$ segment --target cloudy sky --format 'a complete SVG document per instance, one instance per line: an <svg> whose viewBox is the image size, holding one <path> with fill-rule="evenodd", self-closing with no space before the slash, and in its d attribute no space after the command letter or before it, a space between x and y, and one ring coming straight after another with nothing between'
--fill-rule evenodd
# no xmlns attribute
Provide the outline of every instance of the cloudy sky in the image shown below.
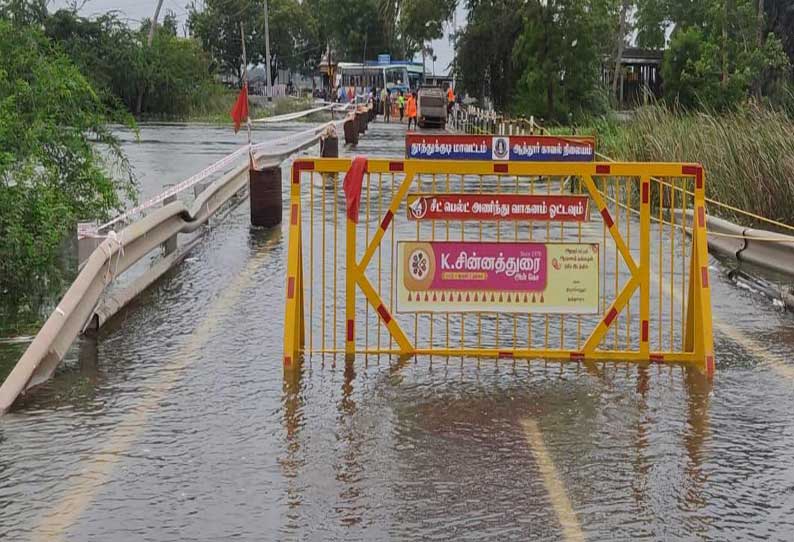
<svg viewBox="0 0 794 542"><path fill-rule="evenodd" d="M88 0L80 12L84 16L91 17L102 14L108 11L117 11L122 19L126 20L131 25L138 25L141 20L153 15L158 0ZM445 37L431 43L437 57L435 68L438 73L445 72L453 57L453 51L448 36L453 26L449 23ZM179 27L180 33L184 31L183 27L187 16L185 5L189 0L164 0L163 13L173 10L179 21ZM49 9L53 11L66 6L71 3L67 0L50 0ZM459 26L465 25L465 8L461 5L458 9L457 21ZM433 70L432 62L428 62L428 69ZM421 55L416 59L421 61Z"/></svg>

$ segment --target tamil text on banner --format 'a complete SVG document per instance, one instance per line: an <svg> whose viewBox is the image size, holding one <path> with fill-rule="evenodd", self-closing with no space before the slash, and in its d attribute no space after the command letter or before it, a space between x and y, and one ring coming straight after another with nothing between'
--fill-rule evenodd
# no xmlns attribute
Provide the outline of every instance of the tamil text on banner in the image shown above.
<svg viewBox="0 0 794 542"><path fill-rule="evenodd" d="M586 162L593 161L595 157L595 138L587 136L513 136L430 134L408 133L406 137L406 156L413 159L458 160L562 161L569 162Z"/></svg>
<svg viewBox="0 0 794 542"><path fill-rule="evenodd" d="M446 313L477 312L573 314L593 314L598 312L599 290L599 245L590 243L470 242L429 241L425 242L404 241L398 243L397 282L397 311Z"/></svg>
<svg viewBox="0 0 794 542"><path fill-rule="evenodd" d="M450 193L448 194L409 194L407 209L409 220L433 220L480 221L485 220L528 221L585 222L589 217L588 208L589 196L565 195L492 194L476 194Z"/></svg>

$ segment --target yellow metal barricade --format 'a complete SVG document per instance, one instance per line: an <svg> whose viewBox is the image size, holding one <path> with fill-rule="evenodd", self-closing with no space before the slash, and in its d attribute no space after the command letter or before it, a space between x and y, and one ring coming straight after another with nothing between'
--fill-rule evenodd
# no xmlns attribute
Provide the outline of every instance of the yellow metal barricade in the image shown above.
<svg viewBox="0 0 794 542"><path fill-rule="evenodd" d="M307 159L293 164L285 314L285 369L294 368L302 356L373 355L421 355L506 358L672 362L694 364L710 375L714 372L711 307L706 236L705 179L702 167L692 163L502 162L369 159L361 188L359 222L347 217L343 181L351 165L350 159ZM694 210L694 223L688 223L686 210ZM537 210L547 213L541 218L532 218Z"/></svg>

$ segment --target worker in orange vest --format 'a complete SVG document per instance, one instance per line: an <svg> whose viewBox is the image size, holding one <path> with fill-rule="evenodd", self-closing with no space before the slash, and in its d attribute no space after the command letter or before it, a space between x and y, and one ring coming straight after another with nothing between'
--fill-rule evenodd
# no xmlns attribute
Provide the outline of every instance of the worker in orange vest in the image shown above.
<svg viewBox="0 0 794 542"><path fill-rule="evenodd" d="M408 119L408 130L410 130L412 121L413 119L414 128L417 129L417 106L415 94L412 92L410 92L408 98L406 105L406 112Z"/></svg>
<svg viewBox="0 0 794 542"><path fill-rule="evenodd" d="M448 88L447 92L448 108L448 117L451 115L453 107L455 103L455 95L451 85Z"/></svg>

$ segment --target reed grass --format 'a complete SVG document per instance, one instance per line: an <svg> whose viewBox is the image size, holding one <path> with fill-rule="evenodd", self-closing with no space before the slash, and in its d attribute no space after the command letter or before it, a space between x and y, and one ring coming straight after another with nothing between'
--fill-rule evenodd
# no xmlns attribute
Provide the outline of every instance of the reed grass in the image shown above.
<svg viewBox="0 0 794 542"><path fill-rule="evenodd" d="M600 150L616 160L649 161L699 162L704 166L707 178L707 196L723 203L794 226L794 122L783 112L755 105L748 105L734 112L716 114L703 112L691 113L670 109L660 104L639 109L631 120L621 123L600 120L595 126ZM710 212L741 224L772 229L766 224L712 205Z"/></svg>

